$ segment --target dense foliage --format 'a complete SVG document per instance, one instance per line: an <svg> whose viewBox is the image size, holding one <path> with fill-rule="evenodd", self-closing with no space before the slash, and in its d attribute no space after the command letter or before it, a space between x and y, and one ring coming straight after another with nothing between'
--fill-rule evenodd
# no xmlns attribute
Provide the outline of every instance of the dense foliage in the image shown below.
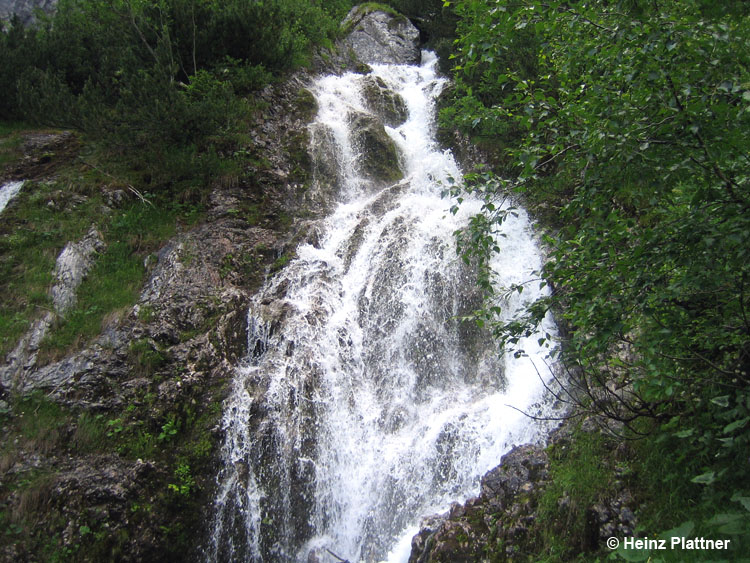
<svg viewBox="0 0 750 563"><path fill-rule="evenodd" d="M148 144L205 144L211 136L228 132L242 113L244 97L268 83L272 76L308 61L313 46L330 44L338 29L338 23L352 3L346 0L320 2L308 0L220 1L210 0L61 0L54 15L27 29L15 20L0 37L0 82L7 87L0 103L0 120L21 119L42 124L81 128L109 141L130 147Z"/></svg>
<svg viewBox="0 0 750 563"><path fill-rule="evenodd" d="M714 506L729 500L713 522L728 531L747 531L748 449L750 442L750 273L747 250L750 246L750 8L746 3L685 0L679 2L611 1L467 0L454 4L459 19L455 61L456 87L451 105L441 113L442 123L461 128L502 154L494 175L487 170L470 178L469 187L486 200L485 210L461 236L464 251L485 265L506 212L496 202L508 190L520 193L549 225L550 259L539 275L553 291L512 321L498 321L499 294L492 294L491 273L486 270L487 307L476 315L506 343L517 344L553 309L565 329L561 358L569 373L564 397L625 423L630 433L657 426L664 440L678 440L674 462L690 472L679 477L700 485Z"/></svg>

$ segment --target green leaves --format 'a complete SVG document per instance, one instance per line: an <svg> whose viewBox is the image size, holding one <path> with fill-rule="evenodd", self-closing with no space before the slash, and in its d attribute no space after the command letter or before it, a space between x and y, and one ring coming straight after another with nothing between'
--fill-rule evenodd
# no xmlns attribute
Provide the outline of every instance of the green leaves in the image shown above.
<svg viewBox="0 0 750 563"><path fill-rule="evenodd" d="M750 265L746 256L750 243L750 93L750 15L746 9L717 9L697 0L653 6L642 3L587 2L550 4L534 0L511 3L479 0L455 6L459 15L455 102L440 115L443 123L458 126L495 151L496 177L486 173L470 178L467 188L485 199L482 213L461 236L461 251L482 263L493 249L487 236L503 230L498 203L507 191L520 191L548 226L549 259L540 275L555 291L520 317L503 323L489 315L483 317L503 343L512 343L531 331L551 308L566 327L564 362L581 368L574 384L584 389L623 388L623 419L680 417L680 427L670 429L697 458L708 460L701 475L684 478L712 490L749 471L736 460L750 445Z"/></svg>

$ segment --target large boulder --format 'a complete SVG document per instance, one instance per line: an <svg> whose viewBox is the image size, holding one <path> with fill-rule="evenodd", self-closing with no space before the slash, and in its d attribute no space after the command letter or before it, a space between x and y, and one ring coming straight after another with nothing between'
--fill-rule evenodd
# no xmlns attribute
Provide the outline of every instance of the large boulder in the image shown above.
<svg viewBox="0 0 750 563"><path fill-rule="evenodd" d="M380 63L393 64L415 64L421 61L421 52L419 46L419 32L416 28L406 17L377 10L371 11L363 5L353 8L342 24L345 29L352 29L344 41L344 46L350 49L359 61L368 64Z"/></svg>
<svg viewBox="0 0 750 563"><path fill-rule="evenodd" d="M392 91L381 78L368 75L362 78L362 93L369 109L387 125L391 127L397 127L405 122L408 117L408 112L406 104L403 98L397 93Z"/></svg>
<svg viewBox="0 0 750 563"><path fill-rule="evenodd" d="M364 113L356 112L351 115L351 123L353 139L353 143L361 156L359 162L360 172L369 179L379 183L394 184L403 178L403 173L400 168L398 152L394 142L387 134L383 125L376 117Z"/></svg>

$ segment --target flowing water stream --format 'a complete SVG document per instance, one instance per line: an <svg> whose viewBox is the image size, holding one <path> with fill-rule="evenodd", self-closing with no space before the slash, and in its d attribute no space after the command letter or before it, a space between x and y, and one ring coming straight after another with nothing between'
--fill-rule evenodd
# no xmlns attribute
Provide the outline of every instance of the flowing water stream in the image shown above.
<svg viewBox="0 0 750 563"><path fill-rule="evenodd" d="M399 149L405 180L394 186L384 186L360 173L361 154L351 131L352 116L371 112L361 92L362 75L322 76L313 86L319 108L312 139L328 139L339 178L338 201L329 217L317 225L317 236L297 249L296 257L260 291L249 309L249 350L246 364L238 369L223 421L226 433L213 526L205 557L210 561L335 561L326 550L352 561L405 561L420 519L477 493L480 479L512 445L537 440L547 430L508 405L539 414L550 410L537 369L545 374L544 353L532 337L525 347L528 357L516 358L498 351L490 338L475 326L456 320L480 304L472 270L456 256L453 232L479 211L480 202L466 201L455 216L447 212L451 202L440 197L450 177L460 181L461 174L451 154L439 149L434 139L434 101L446 82L436 74L436 56L425 51L422 66L373 65L373 73L405 100L409 117L401 126L385 129ZM506 221L499 254L493 264L502 284L524 282L540 266L541 256L524 212ZM524 300L535 298L535 283L504 306L509 315ZM544 330L554 333L551 320Z"/></svg>

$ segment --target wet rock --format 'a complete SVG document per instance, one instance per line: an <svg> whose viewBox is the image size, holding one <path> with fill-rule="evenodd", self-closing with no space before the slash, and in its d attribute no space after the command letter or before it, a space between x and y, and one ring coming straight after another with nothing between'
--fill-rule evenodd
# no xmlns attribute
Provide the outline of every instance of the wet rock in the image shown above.
<svg viewBox="0 0 750 563"><path fill-rule="evenodd" d="M550 478L550 463L546 448L541 445L524 445L513 449L501 459L501 464L482 477L479 496L468 501L463 505L456 505L446 514L422 523L422 530L413 538L410 563L421 563L467 561L511 561L533 559L537 546L536 539L543 532L538 524L538 503ZM585 509L585 527L581 544L570 547L575 553L590 552L599 548L609 536L626 537L635 534L636 518L631 508L635 502L627 488L619 481L613 494ZM555 532L565 536L565 523L570 521L573 504L567 495L557 500L558 515L554 519L561 528ZM570 425L564 425L551 434L549 440L556 448L565 447L570 443L572 432ZM594 428L589 428L588 432L599 432Z"/></svg>
<svg viewBox="0 0 750 563"><path fill-rule="evenodd" d="M308 202L318 208L327 208L335 198L340 188L341 182L341 174L340 165L336 157L336 141L332 130L323 124L315 123L310 128L310 148L312 164L312 173L315 186L306 196Z"/></svg>
<svg viewBox="0 0 750 563"><path fill-rule="evenodd" d="M383 63L402 64L416 64L420 62L421 54L419 47L419 32L413 24L404 16L390 14L382 11L369 11L365 6L357 6L347 16L342 25L346 29L351 29L350 33L344 40L344 46L352 51L358 60L367 64Z"/></svg>
<svg viewBox="0 0 750 563"><path fill-rule="evenodd" d="M405 122L408 116L406 104L402 97L388 88L384 81L378 77L367 76L362 79L362 92L369 110L378 117L379 117L384 124L393 127L397 127Z"/></svg>
<svg viewBox="0 0 750 563"><path fill-rule="evenodd" d="M400 167L397 149L393 141L386 132L382 123L374 116L362 113L354 113L351 117L351 123L353 134L353 143L357 148L361 156L359 164L362 173L371 180L384 184L394 184L404 177Z"/></svg>

